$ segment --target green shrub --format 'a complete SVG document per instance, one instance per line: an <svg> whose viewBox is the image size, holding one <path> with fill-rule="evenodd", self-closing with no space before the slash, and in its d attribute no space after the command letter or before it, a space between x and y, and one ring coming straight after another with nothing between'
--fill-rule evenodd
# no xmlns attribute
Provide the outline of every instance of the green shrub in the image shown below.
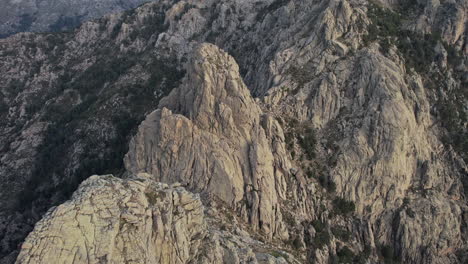
<svg viewBox="0 0 468 264"><path fill-rule="evenodd" d="M155 108L161 96L166 95L176 86L185 72L177 70L174 61L155 58L148 58L150 62L143 66L151 75L148 81L127 86L125 88L112 86L118 78L137 63L144 63L131 54L120 57L108 56L108 51L103 48L101 56L92 67L81 73L71 72L62 76L55 85L56 93L60 94L64 89L73 89L81 94L82 102L78 105L68 105L62 108L51 106L47 107L42 119L50 124L45 135L43 143L38 148L38 156L34 166L34 170L25 190L17 197L20 210L31 208L34 202L43 199L45 203L60 202L68 198L83 180L94 174L120 174L123 169L123 157L127 151L129 139L148 111ZM111 128L113 133L105 137L97 135L95 131L87 131L86 128L92 126L96 119L102 120L103 126ZM99 107L102 103L114 97L122 98L122 105L110 113ZM73 156L75 143L83 147L83 152L78 156ZM75 162L79 165L72 171L66 170ZM110 89L100 89L109 84ZM55 113L59 108L63 112L59 114ZM154 96L156 90L160 97Z"/></svg>
<svg viewBox="0 0 468 264"><path fill-rule="evenodd" d="M458 66L463 60L463 54L461 54L461 52L455 49L456 48L452 46L445 42L443 42L444 47L447 52L447 57L448 63L454 67Z"/></svg>
<svg viewBox="0 0 468 264"><path fill-rule="evenodd" d="M298 138L299 144L301 146L305 153L308 160L313 160L316 156L315 150L317 141L314 129L310 127L307 127L304 132L303 136L302 136Z"/></svg>
<svg viewBox="0 0 468 264"><path fill-rule="evenodd" d="M0 116L6 115L8 112L9 108L7 104L2 100L0 100Z"/></svg>
<svg viewBox="0 0 468 264"><path fill-rule="evenodd" d="M345 242L349 241L349 240L351 237L351 232L342 227L332 227L331 230L334 236L341 240Z"/></svg>
<svg viewBox="0 0 468 264"><path fill-rule="evenodd" d="M380 248L380 254L383 259L385 264L393 264L400 263L398 256L395 253L395 251L393 247L388 245L382 245Z"/></svg>
<svg viewBox="0 0 468 264"><path fill-rule="evenodd" d="M415 217L415 213L414 210L410 209L412 208L408 208L406 209L406 213L410 218L414 218Z"/></svg>
<svg viewBox="0 0 468 264"><path fill-rule="evenodd" d="M312 225L316 231L317 232L321 232L325 231L327 227L326 223L323 222L317 219L312 221Z"/></svg>
<svg viewBox="0 0 468 264"><path fill-rule="evenodd" d="M292 227L296 226L296 220L294 216L287 210L281 210L283 218L283 219L288 226Z"/></svg>
<svg viewBox="0 0 468 264"><path fill-rule="evenodd" d="M6 99L1 91L0 92L0 126L1 126L8 123L8 119L7 118L9 110L9 105L7 104L5 99ZM6 141L4 144L4 147L0 147L0 151L5 147L7 146Z"/></svg>
<svg viewBox="0 0 468 264"><path fill-rule="evenodd" d="M337 251L338 261L340 263L354 263L355 255L348 247L345 246L343 247Z"/></svg>
<svg viewBox="0 0 468 264"><path fill-rule="evenodd" d="M330 235L328 231L328 226L326 223L317 219L313 221L312 220L312 225L314 228L316 232L315 236L312 241L314 246L315 247L320 249L329 244L330 240Z"/></svg>
<svg viewBox="0 0 468 264"><path fill-rule="evenodd" d="M62 15L61 15L57 21L53 24L49 26L49 30L53 32L57 32L65 30L69 30L78 26L81 24L81 21L84 16L74 16L66 17Z"/></svg>
<svg viewBox="0 0 468 264"><path fill-rule="evenodd" d="M270 4L270 5L264 7L259 10L256 16L256 20L259 21L263 21L263 20L268 13L271 13L275 11L281 7L285 5L290 1L288 0L275 0L275 1Z"/></svg>
<svg viewBox="0 0 468 264"><path fill-rule="evenodd" d="M389 258L393 258L393 248L389 246L382 246L381 249L381 253L382 257L387 258L385 259Z"/></svg>
<svg viewBox="0 0 468 264"><path fill-rule="evenodd" d="M148 201L151 205L155 205L157 203L158 199L158 194L154 192L147 192L149 193L145 193L146 197L147 197Z"/></svg>
<svg viewBox="0 0 468 264"><path fill-rule="evenodd" d="M317 142L315 131L310 125L306 124L300 124L296 119L291 119L288 124L290 131L285 133L285 142L288 149L291 150L294 148L295 139L305 154L307 159L310 160L314 159L316 156L315 150Z"/></svg>
<svg viewBox="0 0 468 264"><path fill-rule="evenodd" d="M405 206L409 204L410 203L410 199L407 197L406 196L403 200L403 206Z"/></svg>
<svg viewBox="0 0 468 264"><path fill-rule="evenodd" d="M287 74L291 75L292 79L296 84L297 82L297 86L295 90L296 91L297 91L305 86L304 85L312 81L314 77L311 72L304 68L300 67L293 66L287 70L286 74Z"/></svg>
<svg viewBox="0 0 468 264"><path fill-rule="evenodd" d="M299 236L296 236L295 238L290 241L291 246L296 250L302 249L303 245Z"/></svg>
<svg viewBox="0 0 468 264"><path fill-rule="evenodd" d="M414 68L417 72L422 73L428 72L431 64L435 59L436 55L434 48L439 40L433 37L433 35L428 34L424 35L413 32L406 30L401 30L398 35L398 39L395 43L399 51L403 56L407 65L407 68Z"/></svg>
<svg viewBox="0 0 468 264"><path fill-rule="evenodd" d="M288 120L288 126L292 128L297 128L300 124L300 123L297 119L293 118L292 118Z"/></svg>
<svg viewBox="0 0 468 264"><path fill-rule="evenodd" d="M371 253L371 248L370 246L366 244L364 247L363 251L358 254L355 259L355 263L363 264L367 263L368 260Z"/></svg>
<svg viewBox="0 0 468 264"><path fill-rule="evenodd" d="M401 15L388 9L381 8L374 4L369 4L368 16L371 21L371 23L368 28L368 34L364 36L363 40L366 45L374 41L379 40L381 45L382 51L387 54L389 48L393 42L392 38L398 34L401 26Z"/></svg>
<svg viewBox="0 0 468 264"><path fill-rule="evenodd" d="M293 149L294 145L294 137L295 137L294 133L290 132L286 132L288 133L285 133L285 141L286 145L289 150Z"/></svg>
<svg viewBox="0 0 468 264"><path fill-rule="evenodd" d="M11 95L15 95L17 94L25 88L25 83L19 80L15 79L13 81L12 79L6 89L6 92Z"/></svg>
<svg viewBox="0 0 468 264"><path fill-rule="evenodd" d="M442 137L442 142L446 145L451 145L461 156L468 163L468 129L466 128L467 120L467 114L468 110L465 105L466 100L468 100L468 95L465 88L464 92L462 86L460 89L453 90L448 94L447 98L440 99L438 103L439 115L439 120L441 121L442 125L447 131L446 135Z"/></svg>
<svg viewBox="0 0 468 264"><path fill-rule="evenodd" d="M316 248L321 249L330 243L330 235L327 231L323 231L321 232L317 232L313 240L313 243Z"/></svg>
<svg viewBox="0 0 468 264"><path fill-rule="evenodd" d="M355 210L355 205L353 201L346 201L345 199L341 198L336 198L333 202L334 209L334 213L336 214L343 215L348 215L354 212Z"/></svg>
<svg viewBox="0 0 468 264"><path fill-rule="evenodd" d="M306 173L306 175L309 179L314 178L315 178L315 174L312 168L308 167L310 168L307 168Z"/></svg>
<svg viewBox="0 0 468 264"><path fill-rule="evenodd" d="M185 3L183 8L180 13L175 16L174 19L175 21L179 21L190 9L195 8L196 8L196 6L191 4Z"/></svg>
<svg viewBox="0 0 468 264"><path fill-rule="evenodd" d="M435 46L439 43L443 43L448 54L447 58L450 66L455 67L461 63L463 59L463 55L452 46L443 41L439 33L426 34L422 34L404 29L402 21L404 17L417 5L417 1L410 1L401 4L407 7L403 6L400 10L404 15L386 8L381 7L371 3L369 4L368 15L371 21L370 25L368 26L367 33L363 38L364 44L367 45L371 42L378 41L381 47L381 51L386 55L392 45L396 46L406 61L407 68L413 68L420 73L427 73L431 65L436 59Z"/></svg>
<svg viewBox="0 0 468 264"><path fill-rule="evenodd" d="M18 27L18 32L30 31L30 27L35 20L35 18L30 14L24 13L26 14L21 15Z"/></svg>
<svg viewBox="0 0 468 264"><path fill-rule="evenodd" d="M320 185L324 188L329 192L332 193L336 191L336 184L330 179L322 174L318 177Z"/></svg>
<svg viewBox="0 0 468 264"><path fill-rule="evenodd" d="M169 26L169 25L164 24L165 19L165 15L164 11L156 10L154 15L145 18L143 24L145 25L139 30L138 35L144 39L148 40L151 36L156 35L167 30Z"/></svg>

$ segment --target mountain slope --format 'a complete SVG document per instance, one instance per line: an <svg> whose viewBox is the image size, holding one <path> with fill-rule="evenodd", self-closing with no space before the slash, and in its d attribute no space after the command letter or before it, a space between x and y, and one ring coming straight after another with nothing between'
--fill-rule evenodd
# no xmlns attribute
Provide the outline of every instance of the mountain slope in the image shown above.
<svg viewBox="0 0 468 264"><path fill-rule="evenodd" d="M467 179L466 106L466 1L421 6L410 3L379 3L360 1L240 1L163 1L145 5L133 11L87 23L72 33L53 35L21 34L1 41L2 100L8 122L2 124L2 142L9 142L2 151L1 178L8 179L1 187L7 195L30 194L20 207L2 196L2 208L10 208L2 217L2 254L10 254L25 234L15 230L19 223L32 224L51 205L65 200L79 182L90 175L123 172L122 161L130 136L138 124L172 88L180 87L159 104L169 109L148 116L130 147L126 161L127 169L134 173L146 171L162 182L182 181L192 191L220 198L241 221L266 232L268 241L303 257L321 263L329 261L401 261L407 263L463 263L466 259L467 222L466 211ZM193 85L204 87L203 79L179 84L195 47L205 41L212 42L234 56L245 84L257 98L259 105L246 113L226 97L215 94L209 100L192 93ZM263 203L256 186L242 188L254 175L267 175L257 179L275 179L275 188L266 187L270 203ZM208 76L202 95L211 94L211 87L240 87ZM257 156L243 155L242 141L252 141L260 140ZM179 114L188 118L180 135L172 132ZM194 125L201 127L200 134L216 132L213 142L196 133L190 136ZM249 121L259 110L271 117L265 121ZM196 146L210 146L205 152L183 143L192 137ZM214 186L233 188L232 195L223 196ZM278 146L284 132L285 147L263 151L267 145ZM244 166L258 163L258 173L247 173ZM148 124L158 121L169 130L164 133ZM214 171L217 184L210 185L206 171ZM219 140L230 146L240 145L235 150L215 144ZM49 96L46 101L32 102L40 98L39 91ZM208 157L216 165L202 164L203 157ZM284 222L284 231L277 230L277 223ZM217 118L213 123L207 122L213 114ZM261 126L264 132L250 133ZM164 144L153 147L160 139ZM56 132L67 133L57 138Z"/></svg>
<svg viewBox="0 0 468 264"><path fill-rule="evenodd" d="M0 5L0 37L6 37L21 32L53 32L70 30L78 26L85 21L101 17L108 14L134 8L150 0L128 0L124 1L116 0L80 0L76 1L60 0L49 1L37 0L5 0Z"/></svg>
<svg viewBox="0 0 468 264"><path fill-rule="evenodd" d="M103 258L116 263L226 263L238 259L245 261L259 258L276 259L264 253L273 251L269 247L243 233L239 238L231 238L225 226L221 231L216 224L205 225L203 207L200 200L185 194L163 193L151 179L174 184L178 181L188 189L200 191L205 204L209 202L211 210L219 212L226 206L243 213L239 217L247 220L248 228L254 231L260 230L267 237L279 236L278 231L285 232L277 200L273 176L283 180L281 174L273 174L273 156L264 131L260 126L260 110L249 94L238 74L234 60L214 46L206 44L198 47L189 65L187 77L181 87L177 89L167 98L174 110L178 109L177 104L191 110L173 114L162 101L157 110L150 114L140 126L138 134L132 142L126 158L128 171L132 174L129 180L119 180L112 177L96 176L81 185L79 194L74 195L73 206L64 205L50 213L28 237L18 258L17 263L80 263L93 262ZM72 238L66 234L79 232L73 230L77 226L85 227L81 232L95 234L84 243L80 235ZM115 245L100 250L99 241L116 241ZM221 221L223 214L210 213L212 218L206 221ZM234 115L238 106L242 106L245 115ZM224 113L211 123L206 117L214 116L218 113ZM195 107L191 108L189 102L181 99L180 94L185 94ZM122 211L111 216L99 212L114 212L116 210ZM221 257L205 251L221 251ZM97 212L88 219L85 212ZM249 242L236 243L228 248L236 239ZM233 215L225 215L226 220L233 221ZM270 155L269 163L260 163L266 161L264 155ZM107 198L116 192L122 192L117 196L112 196L109 202ZM141 188L132 187L139 184L137 180L142 181ZM113 223L96 223L100 219ZM197 95L193 99L187 89ZM152 164L154 169L141 166ZM157 205L155 211L148 203ZM76 253L55 254L63 251ZM63 232L63 222L68 230ZM239 143L230 142L234 137ZM66 242L56 244L57 239ZM44 252L37 256L32 252ZM107 232L112 225L113 233ZM97 231L98 226L106 227ZM235 170L240 168L245 174ZM148 237L138 235L147 233ZM128 188L132 194L126 194ZM56 237L64 234L62 239ZM112 201L119 198L123 201ZM171 198L175 201L164 201Z"/></svg>

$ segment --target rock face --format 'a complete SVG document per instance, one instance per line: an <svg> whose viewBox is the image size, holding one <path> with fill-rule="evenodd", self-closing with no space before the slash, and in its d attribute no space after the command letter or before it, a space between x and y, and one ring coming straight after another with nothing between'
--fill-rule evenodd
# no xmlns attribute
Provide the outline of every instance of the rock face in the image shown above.
<svg viewBox="0 0 468 264"><path fill-rule="evenodd" d="M115 12L120 12L124 10L134 8L143 3L151 1L149 0L128 0L124 1L112 0L87 0L71 1L65 0L53 1L31 0L5 0L0 5L0 37L8 36L20 32L45 32L69 30L79 25L85 21Z"/></svg>
<svg viewBox="0 0 468 264"><path fill-rule="evenodd" d="M409 7L415 12L420 14L416 22L413 26L415 30L429 33L434 31L438 31L446 41L455 45L465 53L468 53L468 31L466 22L468 18L468 1L458 0L456 1L415 1L416 3L409 2ZM450 14L449 18L446 14Z"/></svg>
<svg viewBox="0 0 468 264"><path fill-rule="evenodd" d="M32 230L33 226L50 207L64 202L84 179L94 174L120 174L123 170L123 157L127 151L132 132L144 118L146 114L156 108L160 99L177 86L184 73L174 58L173 53L153 48L159 33L163 30L164 14L152 5L139 8L138 15L119 13L108 16L98 21L88 22L74 32L55 34L40 34L24 33L0 40L1 51L0 106L0 223L0 259L9 258L4 263L11 263L19 242ZM132 35L138 34L140 41L130 42L129 24L136 30L148 32L141 35L135 31ZM119 50L117 56L108 56L109 52Z"/></svg>
<svg viewBox="0 0 468 264"><path fill-rule="evenodd" d="M71 264L92 263L234 263L243 262L248 260L252 263L258 263L257 258L263 263L285 263L282 257L277 258L269 254L246 250L242 247L250 248L255 242L260 248L262 243L252 240L244 241L235 236L226 238L224 233L212 227L208 230L204 212L204 208L198 195L187 192L183 187L155 182L150 175L140 174L127 180L122 180L111 175L93 176L87 179L74 194L71 200L49 211L38 224L23 244L16 263L67 263Z"/></svg>
<svg viewBox="0 0 468 264"><path fill-rule="evenodd" d="M286 256L292 264L297 262L294 257L285 253L276 253L268 246L251 238L245 229L262 232L268 238L288 238L287 231L282 221L280 195L285 196L285 174L290 163L281 155L286 155L281 127L272 117L264 115L239 76L238 67L233 58L214 45L202 44L196 49L188 67L188 73L182 85L161 101L159 109L148 115L131 143L125 162L129 175L136 175L124 180L110 176L93 176L84 182L69 201L52 210L39 222L23 244L16 263L93 263L103 261L111 263L246 263L285 263ZM209 198L206 202L210 205L210 217L206 218L199 197L185 191L180 184ZM225 226L228 221L238 221L236 216L220 212L225 204L240 215L239 219L243 223ZM168 107L179 113L175 115ZM164 183L176 184L171 187Z"/></svg>
<svg viewBox="0 0 468 264"><path fill-rule="evenodd" d="M439 154L441 142L434 136L437 132L430 129L434 122L430 115L429 99L418 78L406 77L401 65L395 64L386 58L371 52L363 55L353 67L362 74L356 81L350 78L356 85L348 85L346 94L353 94L352 98L345 96L339 99L353 101L347 113L361 113L360 122L353 121L352 115L347 115L348 122L339 117L335 120L343 127L342 133L350 135L347 139L338 141L342 152L331 175L337 186L337 190L350 200L356 201L357 210L371 219L375 217L376 225L387 222L386 228L382 226L376 227L381 235L392 236L401 243L422 246L433 252L430 260L418 256L419 249L404 246L404 259L411 259L417 262L448 263L453 256L441 254L462 243L461 231L447 226L462 224L463 220L462 208L464 204L456 202L463 194L463 187L460 180L466 170L453 163L457 158L448 153L443 155ZM388 211L398 211L401 205L405 211L411 210L417 214L427 215L428 203L432 204L435 216L425 218L426 228L433 226L431 235L396 235L392 228L417 230L419 225L417 218L407 217L401 220L399 227L392 227L395 216L390 215ZM448 230L445 236L437 232L438 228ZM419 191L431 193L430 195L412 194ZM355 97L356 94L367 94L366 98ZM367 87L374 91L361 91ZM445 241L448 235L450 242ZM405 205L405 201L409 201L409 205ZM451 220L445 221L445 217Z"/></svg>
<svg viewBox="0 0 468 264"><path fill-rule="evenodd" d="M398 240L402 243L399 247L404 259L415 259L421 263L455 263L458 261L456 256L457 248L463 247L464 240L462 232L459 232L457 226L463 226L463 210L457 202L447 198L437 193L431 193L427 199L419 199L411 200L411 205L398 213L396 219L397 225L395 235ZM426 253L418 258L415 257L421 246L425 248ZM429 237L424 234L426 230L431 230L431 234Z"/></svg>
<svg viewBox="0 0 468 264"><path fill-rule="evenodd" d="M286 186L284 177L289 168L283 157L286 156L281 128L273 118L264 115L249 93L239 74L237 65L233 58L213 45L203 44L195 50L188 67L187 75L183 85L161 101L159 109L149 115L141 125L135 138L131 141L129 152L125 158L126 169L132 173L146 172L154 176L157 181L166 182L181 182L192 190L212 195L242 214L252 225L254 229L258 228L271 236L283 232L278 199L285 197ZM273 136L275 142L267 137L264 126L274 126L280 129Z"/></svg>
<svg viewBox="0 0 468 264"><path fill-rule="evenodd" d="M143 178L128 180L122 180L108 175L91 177L82 184L71 200L63 204L46 214L23 244L21 253L18 257L17 263L98 263L102 262L111 263L186 263L192 256L191 248L196 246L203 228L203 207L198 197L187 192L182 187L171 187Z"/></svg>
<svg viewBox="0 0 468 264"><path fill-rule="evenodd" d="M0 149L0 254L11 264L18 243L47 208L66 199L81 181L93 174L123 173L122 157L129 175L148 174L152 181L172 184L179 182L190 192L199 193L206 210L201 246L188 246L195 257L187 262L216 263L270 262L297 259L304 263L467 263L468 217L467 118L466 1L424 2L385 1L381 3L353 0L310 1L266 0L173 1L161 0L127 12L85 23L74 32L63 34L18 34L0 42L0 141L8 143ZM30 196L18 206L10 197Z"/></svg>

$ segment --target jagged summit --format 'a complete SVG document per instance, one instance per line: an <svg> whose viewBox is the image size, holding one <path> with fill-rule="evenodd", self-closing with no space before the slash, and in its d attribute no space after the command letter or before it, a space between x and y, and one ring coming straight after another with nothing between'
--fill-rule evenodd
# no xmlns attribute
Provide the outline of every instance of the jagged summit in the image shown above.
<svg viewBox="0 0 468 264"><path fill-rule="evenodd" d="M287 239L288 234L282 219L280 205L285 196L285 173L289 168L287 161L281 128L275 120L263 114L239 76L238 67L233 58L214 45L202 44L196 48L187 68L187 75L182 84L161 102L157 110L149 114L130 143L129 151L125 157L125 164L130 176L123 180L110 176L93 176L80 185L71 200L52 210L39 222L22 247L16 263L92 263L102 261L117 263L233 263L248 261L258 261L262 263L284 263L285 252L280 257L268 252L270 249L237 227L238 237L221 231L218 226L206 223L240 219L242 225L264 234L267 239ZM205 201L210 211L208 219L198 195L187 193L181 186L209 198ZM217 210L234 210L235 216ZM289 260L293 263L298 262L290 255ZM272 148L274 139L276 146Z"/></svg>
<svg viewBox="0 0 468 264"><path fill-rule="evenodd" d="M159 108L161 109L165 107L192 120L199 127L203 129L209 130L214 133L219 132L227 132L245 126L249 126L258 121L261 114L261 110L252 97L249 90L244 83L239 73L239 68L233 57L212 44L204 43L194 49L191 59L187 68L187 80L179 89L175 89L168 97L160 101Z"/></svg>
<svg viewBox="0 0 468 264"><path fill-rule="evenodd" d="M21 252L17 259L16 264L34 264L65 263L69 264L92 263L184 263L193 257L193 250L203 237L201 233L204 226L203 207L197 195L189 193L182 188L154 182L143 175L138 175L130 180L124 180L108 175L103 176L93 176L83 182L70 201L63 204L46 214L23 244Z"/></svg>
<svg viewBox="0 0 468 264"><path fill-rule="evenodd" d="M252 224L254 229L261 228L266 234L284 233L278 202L279 197L284 197L285 188L284 171L289 171L288 164L279 162L286 155L284 145L274 157L270 139L266 137L265 129L261 124L262 119L277 126L273 119L263 115L259 107L253 99L239 74L238 67L233 58L212 44L202 44L194 50L194 54L187 68L187 75L181 86L173 91L169 96L161 101L159 109L149 115L140 126L137 134L130 143L130 147L125 159L126 169L132 173L148 172L159 182L180 182L192 190L213 195L230 206ZM280 134L276 138L283 139L284 135Z"/></svg>

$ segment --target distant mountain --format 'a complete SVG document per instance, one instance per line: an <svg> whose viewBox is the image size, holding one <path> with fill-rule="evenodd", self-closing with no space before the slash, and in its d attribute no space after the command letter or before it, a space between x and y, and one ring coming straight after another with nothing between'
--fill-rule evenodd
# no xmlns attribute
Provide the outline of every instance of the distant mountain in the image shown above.
<svg viewBox="0 0 468 264"><path fill-rule="evenodd" d="M104 15L129 9L134 8L143 3L153 1L151 0L51 0L3 0L0 4L0 37L5 37L20 32L54 32L68 30L74 28L83 22L90 19L102 17Z"/></svg>

